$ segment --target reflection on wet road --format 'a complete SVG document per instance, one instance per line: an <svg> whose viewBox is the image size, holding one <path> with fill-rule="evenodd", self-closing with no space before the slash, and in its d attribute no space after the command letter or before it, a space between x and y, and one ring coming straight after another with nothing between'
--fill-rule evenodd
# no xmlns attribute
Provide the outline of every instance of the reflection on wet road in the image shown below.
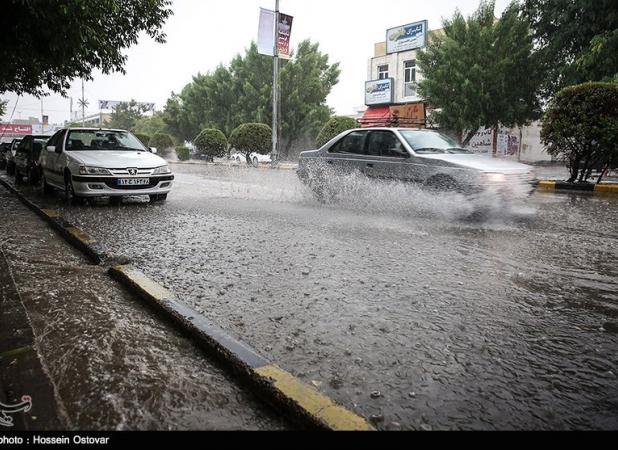
<svg viewBox="0 0 618 450"><path fill-rule="evenodd" d="M428 194L409 186L368 183L364 179L348 180L336 204L320 205L298 182L293 171L177 165L177 185L165 204L155 206L131 200L116 208L105 203L69 208L60 199L46 198L39 202L62 209L62 214L104 242L111 250L131 256L141 269L176 292L207 317L236 334L282 366L350 408L370 418L382 429L616 429L618 425L618 335L610 331L618 319L618 198L535 193L524 205L493 204L488 220L481 223L460 220L476 207L459 195Z"/></svg>

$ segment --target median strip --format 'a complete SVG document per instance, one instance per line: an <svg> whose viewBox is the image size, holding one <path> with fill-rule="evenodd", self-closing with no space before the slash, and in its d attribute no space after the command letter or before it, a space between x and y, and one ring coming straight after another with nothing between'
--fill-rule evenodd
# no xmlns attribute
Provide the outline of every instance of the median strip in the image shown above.
<svg viewBox="0 0 618 450"><path fill-rule="evenodd" d="M618 194L618 183L571 183L562 181L550 180L542 180L538 182L537 187L541 189L550 190L572 192L581 192L604 193L613 193Z"/></svg>
<svg viewBox="0 0 618 450"><path fill-rule="evenodd" d="M278 367L254 349L215 325L203 316L177 299L174 294L150 279L136 268L127 265L111 266L109 272L111 276L120 282L191 337L203 348L223 361L252 385L256 387L258 392L267 402L293 416L297 421L319 428L331 430L373 430L372 426L363 418L337 404L325 395Z"/></svg>

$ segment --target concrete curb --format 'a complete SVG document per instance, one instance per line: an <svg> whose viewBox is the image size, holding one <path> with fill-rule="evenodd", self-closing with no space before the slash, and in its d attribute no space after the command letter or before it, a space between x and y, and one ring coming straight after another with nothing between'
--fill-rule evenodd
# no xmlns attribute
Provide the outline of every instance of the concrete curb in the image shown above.
<svg viewBox="0 0 618 450"><path fill-rule="evenodd" d="M548 180L542 180L538 182L537 187L540 189L560 191L601 193L605 193L618 194L618 184L614 183L603 183L599 184L589 183L570 183L562 181Z"/></svg>
<svg viewBox="0 0 618 450"><path fill-rule="evenodd" d="M169 291L150 279L132 266L122 265L110 267L109 272L112 277L120 282L154 309L176 325L186 334L190 335L200 346L223 361L253 386L257 388L257 393L268 403L290 415L298 422L322 429L342 431L369 431L374 429L365 419L338 405L332 400L277 366L249 346L213 324L203 316L181 302Z"/></svg>
<svg viewBox="0 0 618 450"><path fill-rule="evenodd" d="M44 220L68 242L87 256L89 260L95 264L100 264L113 259L113 258L98 241L64 219L55 210L42 208L24 196L21 192L0 177L0 184L14 194L30 209L38 215Z"/></svg>

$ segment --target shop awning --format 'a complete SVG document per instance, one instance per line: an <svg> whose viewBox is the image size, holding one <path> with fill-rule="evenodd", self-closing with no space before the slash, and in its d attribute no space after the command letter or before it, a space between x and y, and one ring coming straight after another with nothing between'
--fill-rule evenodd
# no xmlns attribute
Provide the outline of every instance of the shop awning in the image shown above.
<svg viewBox="0 0 618 450"><path fill-rule="evenodd" d="M359 121L362 127L371 127L388 126L390 122L390 106L375 106L373 107L369 107L365 112L363 116Z"/></svg>

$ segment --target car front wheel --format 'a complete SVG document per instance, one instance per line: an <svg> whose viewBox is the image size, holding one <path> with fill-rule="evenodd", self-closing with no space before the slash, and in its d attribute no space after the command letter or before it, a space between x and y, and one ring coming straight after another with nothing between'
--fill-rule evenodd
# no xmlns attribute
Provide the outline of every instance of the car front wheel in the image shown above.
<svg viewBox="0 0 618 450"><path fill-rule="evenodd" d="M75 204L79 204L82 199L75 193L72 181L70 175L66 176L65 177L65 200L68 202Z"/></svg>
<svg viewBox="0 0 618 450"><path fill-rule="evenodd" d="M167 198L167 193L165 194L153 194L149 195L151 204L152 203L159 202L162 202L166 200Z"/></svg>

